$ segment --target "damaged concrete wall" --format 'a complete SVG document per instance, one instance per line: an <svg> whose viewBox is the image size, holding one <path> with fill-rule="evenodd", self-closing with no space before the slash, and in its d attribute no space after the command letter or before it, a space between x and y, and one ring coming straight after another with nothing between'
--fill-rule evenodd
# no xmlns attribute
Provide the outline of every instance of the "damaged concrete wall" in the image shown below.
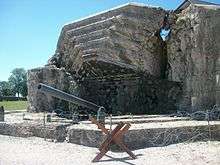
<svg viewBox="0 0 220 165"><path fill-rule="evenodd" d="M73 23L65 25L61 33L58 43L56 53L50 60L48 64L54 64L58 67L65 67L70 72L80 72L79 74L83 73L78 70L86 70L82 67L88 67L86 76L95 76L100 72L103 74L113 74L111 75L122 74L120 70L115 71L115 67L120 67L127 69L147 71L151 74L158 77L161 75L162 41L159 37L160 26L166 11L160 8L156 8L144 6L138 6L129 4L122 7L114 9L92 17ZM110 68L105 72L106 68L103 63L112 64Z"/></svg>
<svg viewBox="0 0 220 165"><path fill-rule="evenodd" d="M145 73L115 76L106 77L80 80L79 82L73 80L72 76L71 76L63 70L52 66L30 70L28 71L28 89L31 93L28 98L29 103L28 110L32 112L38 112L45 111L54 112L69 111L74 112L75 110L80 111L88 109L71 104L41 93L36 90L38 83L44 83L51 86L93 102L106 108L109 113L118 114L156 114L160 113L165 114L170 113L174 113L177 108L177 104L180 98L182 90L182 86L181 83L173 82L159 79Z"/></svg>
<svg viewBox="0 0 220 165"><path fill-rule="evenodd" d="M148 74L141 73L137 75L126 75L115 77L108 77L100 79L86 80L82 83L84 87L85 91L84 99L85 98L95 103L96 103L105 107L109 113L118 114L163 114L172 113L176 112L178 102L182 93L182 87L181 83L173 82L156 78Z"/></svg>
<svg viewBox="0 0 220 165"><path fill-rule="evenodd" d="M71 90L71 92L70 91L70 87L74 85L74 81L71 75L67 73L64 69L60 69L54 66L47 66L40 68L36 68L28 71L28 76L27 74L28 80L28 94L29 92L28 99L28 111L33 112L38 112L47 111L51 112L56 109L60 108L64 110L69 108L69 104L65 102L47 95L41 93L37 91L37 87L39 83L44 83L67 92L71 93L74 93L74 89Z"/></svg>
<svg viewBox="0 0 220 165"><path fill-rule="evenodd" d="M128 4L102 13L64 26L58 41L56 53L48 62L48 66L44 68L31 70L28 75L29 86L29 111L49 110L50 111L57 107L56 104L58 104L56 99L37 93L33 86L40 82L42 82L62 90L72 93L69 83L66 77L65 71L80 78L80 83L75 84L79 89L77 95L85 99L91 100L100 105L104 105L110 111L115 112L120 111L123 113L134 112L135 108L140 113L156 111L155 108L160 105L159 100L151 104L160 91L165 91L167 99L167 92L173 87L169 86L167 91L166 87L160 87L160 85L152 85L151 80L143 81L122 80L122 85L117 85L117 76L125 77L128 74L136 74L140 71L144 71L153 76L159 78L164 74L164 43L158 34L166 11L160 8L150 7L131 4ZM104 83L98 83L100 79L110 75L113 76L113 79ZM148 86L146 90L147 94L140 92L143 86ZM50 65L55 66L57 69L50 69ZM85 80L87 79L96 79L93 82ZM129 92L129 96L126 95L125 87ZM125 105L126 100L130 102L129 105ZM62 109L69 109L65 105ZM63 72L58 68L64 68ZM100 95L95 95L97 91ZM165 107L164 111L169 110ZM103 85L107 82L107 86ZM177 88L177 93L180 91ZM171 101L173 105L175 103ZM156 84L158 83L154 80Z"/></svg>
<svg viewBox="0 0 220 165"><path fill-rule="evenodd" d="M175 24L172 25L172 29L171 36L168 42L167 49L168 47L168 62L170 66L169 79L173 81L182 82L184 86L183 91L184 93L182 103L180 104L180 108L189 111L191 108L191 104L193 110L204 110L209 109L218 102L219 104L219 93L217 92L219 70L220 42L220 9L216 9L201 7L192 4L180 13L176 15L176 19Z"/></svg>

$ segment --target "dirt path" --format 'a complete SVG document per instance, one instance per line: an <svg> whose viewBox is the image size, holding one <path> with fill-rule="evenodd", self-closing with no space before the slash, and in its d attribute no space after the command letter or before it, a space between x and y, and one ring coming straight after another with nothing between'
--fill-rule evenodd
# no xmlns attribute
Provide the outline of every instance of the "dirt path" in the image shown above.
<svg viewBox="0 0 220 165"><path fill-rule="evenodd" d="M125 153L118 153L108 152L107 156L104 156L100 163L91 163L91 161L98 151L96 148L92 148L68 143L57 143L45 141L40 138L23 138L4 136L0 135L0 165L41 165L88 165L92 164L103 165L198 165L220 165L220 142L215 141L211 142L200 142L185 144L170 145L166 147L155 147L137 150L133 151L139 157L135 160L130 160Z"/></svg>

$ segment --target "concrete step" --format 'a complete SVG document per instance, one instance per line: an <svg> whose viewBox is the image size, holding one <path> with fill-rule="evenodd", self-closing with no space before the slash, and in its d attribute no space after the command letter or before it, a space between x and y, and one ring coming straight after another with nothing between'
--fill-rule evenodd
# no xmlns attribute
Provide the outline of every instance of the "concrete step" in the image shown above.
<svg viewBox="0 0 220 165"><path fill-rule="evenodd" d="M132 16L143 15L144 11L150 12L149 11L149 9L144 8L140 8L140 7L135 5L129 4L130 5L121 6L105 11L91 15L87 17L82 18L66 24L63 29L66 31L73 29L75 29L79 27L87 25L92 23L97 22L108 19L109 18L119 15L123 13L125 15ZM153 10L155 10L154 8ZM150 9L151 11L151 8Z"/></svg>
<svg viewBox="0 0 220 165"><path fill-rule="evenodd" d="M100 52L100 50L96 48L94 49L89 49L83 50L83 54L98 54L96 53Z"/></svg>
<svg viewBox="0 0 220 165"><path fill-rule="evenodd" d="M149 33L145 28L145 30L138 28L139 23L138 20L128 17L120 16L120 19L118 16L118 21L122 22L120 23L118 23L107 28L101 29L98 28L102 26L103 25L104 26L108 24L108 21L101 25L100 23L95 24L87 26L82 28L84 32L88 27L90 30L96 30L90 32L86 31L85 33L81 34L82 31L81 30L79 35L75 35L70 39L73 40L77 43L75 44L81 44L90 41L99 39L105 37L111 36L111 38L116 40L116 43L121 41L118 40L126 40L130 39L125 37L131 37L123 35L125 32L130 33L136 32L135 36L139 36L140 40L144 40L145 37L138 34L145 33L147 34L145 35L152 35L152 33ZM126 23L130 26L125 27L124 28L123 23ZM73 33L78 34L79 31L78 30ZM112 33L111 30L118 32L116 33Z"/></svg>
<svg viewBox="0 0 220 165"><path fill-rule="evenodd" d="M125 4L127 5L117 7L109 10L103 11L104 12L94 14L69 23L65 25L64 29L67 30L73 29L90 24L94 22L96 22L107 19L111 17L119 15L123 13L124 15L134 17L139 17L139 18L148 16L150 18L156 17L160 17L163 10L165 14L165 12L163 9L159 8L145 7L140 7L139 5L131 4Z"/></svg>
<svg viewBox="0 0 220 165"><path fill-rule="evenodd" d="M78 44L87 42L92 40L96 40L101 38L106 37L109 35L109 31L107 27L106 29L103 29L95 31L85 34L77 36L72 37L71 40L73 40Z"/></svg>
<svg viewBox="0 0 220 165"><path fill-rule="evenodd" d="M115 60L120 60L120 57L119 59L117 51L114 50L108 47L102 48L104 47L101 47L97 48L87 49L83 50L83 54L92 54L94 57L94 55L98 56L111 58Z"/></svg>
<svg viewBox="0 0 220 165"><path fill-rule="evenodd" d="M82 51L90 49L92 49L99 48L97 49L104 47L102 48L107 47L112 47L113 45L111 42L109 37L105 37L101 38L98 39L94 40L93 40L83 43L81 43L75 46L74 48L76 49L80 49Z"/></svg>
<svg viewBox="0 0 220 165"><path fill-rule="evenodd" d="M83 26L81 26L75 29L68 30L67 33L68 35L73 36L77 36L87 34L92 32L95 31L103 29L108 28L113 25L114 21L115 21L119 18L121 17L119 16L114 17L116 16L103 20L96 22L94 22L90 24Z"/></svg>
<svg viewBox="0 0 220 165"><path fill-rule="evenodd" d="M105 46L101 46L98 48L87 49L83 50L83 53L81 54L91 54L91 56L86 56L89 57L94 57L94 55L96 56L103 57L105 59L107 58L112 60L113 61L117 61L125 64L129 64L130 63L121 58L120 54L119 56L120 52L118 51L113 49L107 45L108 46L103 47ZM132 54L129 52L128 52L128 53ZM111 44L113 44L112 42Z"/></svg>
<svg viewBox="0 0 220 165"><path fill-rule="evenodd" d="M84 51L88 50L88 52L84 52L84 54L90 53L91 51L94 52L94 50L97 50L97 52L105 50L110 53L117 54L118 54L118 51L116 51L112 48L115 48L115 45L121 46L122 47L127 48L127 52L129 52L131 50L137 50L139 49L138 45L127 36L125 36L118 34L113 34L115 35L110 34L112 35L97 36L97 40L95 36L94 38L96 39L92 40L84 40L84 42L79 43L76 45L75 45L74 49L81 49L79 50Z"/></svg>
<svg viewBox="0 0 220 165"><path fill-rule="evenodd" d="M82 56L84 59L89 58L97 57L97 54L93 53L95 54L83 54Z"/></svg>

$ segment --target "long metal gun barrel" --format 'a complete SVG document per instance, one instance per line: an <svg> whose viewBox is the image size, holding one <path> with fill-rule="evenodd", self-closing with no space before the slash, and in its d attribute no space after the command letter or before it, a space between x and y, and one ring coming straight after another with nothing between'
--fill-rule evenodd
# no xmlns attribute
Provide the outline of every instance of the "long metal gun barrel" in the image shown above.
<svg viewBox="0 0 220 165"><path fill-rule="evenodd" d="M67 93L62 91L46 85L41 83L38 86L38 90L43 93L48 94L54 97L59 98L63 100L65 100L69 102L71 102L80 106L88 108L93 110L97 112L101 107L102 106L99 106L89 101L85 100L73 95Z"/></svg>

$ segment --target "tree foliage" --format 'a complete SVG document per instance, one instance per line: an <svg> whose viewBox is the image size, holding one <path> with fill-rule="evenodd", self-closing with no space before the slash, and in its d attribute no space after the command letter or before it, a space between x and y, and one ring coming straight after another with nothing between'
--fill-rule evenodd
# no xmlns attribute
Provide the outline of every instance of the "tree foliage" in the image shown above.
<svg viewBox="0 0 220 165"><path fill-rule="evenodd" d="M19 97L20 95L20 94L24 97L28 96L27 95L27 75L26 71L22 68L16 68L12 70L11 75L8 80L9 83L14 92L18 94Z"/></svg>
<svg viewBox="0 0 220 165"><path fill-rule="evenodd" d="M0 81L0 95L5 96L15 96L15 93L12 88L9 82L5 81Z"/></svg>

